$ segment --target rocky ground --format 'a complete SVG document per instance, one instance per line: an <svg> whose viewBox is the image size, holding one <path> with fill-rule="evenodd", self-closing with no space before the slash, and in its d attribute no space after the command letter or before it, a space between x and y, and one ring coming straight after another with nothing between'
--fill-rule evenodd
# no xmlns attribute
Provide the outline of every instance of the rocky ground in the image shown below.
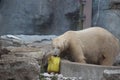
<svg viewBox="0 0 120 80"><path fill-rule="evenodd" d="M0 53L0 80L64 80L62 79L66 80L71 78L63 77L63 75L61 74L54 74L44 73L44 69L43 66L45 63L45 61L43 61L43 56L50 52L52 47L51 46L51 39L57 36L51 35L53 36L41 36L33 35L35 36L23 35L3 35L5 36L1 36L0 42L1 46Z"/></svg>
<svg viewBox="0 0 120 80"><path fill-rule="evenodd" d="M42 63L42 58L44 54L49 52L51 48L50 44L51 36L47 36L47 38L42 36L41 37L37 36L32 36L32 38L31 40L31 36L27 36L23 35L18 36L8 35L3 35L5 36L1 36L1 40L0 41L1 45L0 56L0 80L39 80L39 76L41 67L40 63ZM54 37L53 35L52 37Z"/></svg>

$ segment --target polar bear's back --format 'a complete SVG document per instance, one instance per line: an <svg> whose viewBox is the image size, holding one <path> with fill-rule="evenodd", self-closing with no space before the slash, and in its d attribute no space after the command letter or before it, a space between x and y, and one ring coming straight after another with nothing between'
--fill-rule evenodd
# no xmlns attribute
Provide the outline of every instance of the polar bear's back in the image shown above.
<svg viewBox="0 0 120 80"><path fill-rule="evenodd" d="M80 32L80 34L84 33L82 34L86 34L97 35L95 34L103 35L101 34L106 35L112 35L112 33L103 28L99 27L93 27L85 29L84 29L76 32L79 34Z"/></svg>
<svg viewBox="0 0 120 80"><path fill-rule="evenodd" d="M92 39L97 40L95 39L102 40L106 40L106 39L108 40L112 39L118 42L118 40L112 33L105 29L100 27L92 27L90 28L78 31L75 31L75 32L78 36L78 38L79 36L81 40L85 38L87 39L85 40L91 40L89 39L94 40Z"/></svg>
<svg viewBox="0 0 120 80"><path fill-rule="evenodd" d="M75 36L80 37L78 38L82 41L83 45L90 45L88 44L92 45L96 45L96 47L99 46L103 47L102 48L107 45L110 47L110 46L114 46L112 47L116 46L114 47L119 46L119 40L110 32L103 28L99 27L93 27L91 28L90 28L82 30L76 32L77 35Z"/></svg>

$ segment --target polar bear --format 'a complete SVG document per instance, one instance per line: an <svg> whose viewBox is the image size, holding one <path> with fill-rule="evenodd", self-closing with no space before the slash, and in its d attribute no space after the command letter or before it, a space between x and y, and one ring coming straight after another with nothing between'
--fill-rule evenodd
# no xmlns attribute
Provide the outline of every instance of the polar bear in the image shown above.
<svg viewBox="0 0 120 80"><path fill-rule="evenodd" d="M115 58L118 54L120 50L119 44L119 40L111 33L103 28L99 27L92 27L90 28L78 31L68 31L61 35L56 38L55 37L52 41L52 45L54 53L54 55L59 55L63 53L61 52L68 51L69 51L69 55L71 55L75 62L83 63L87 63L103 65L109 66L113 65ZM63 54L65 54L64 52Z"/></svg>

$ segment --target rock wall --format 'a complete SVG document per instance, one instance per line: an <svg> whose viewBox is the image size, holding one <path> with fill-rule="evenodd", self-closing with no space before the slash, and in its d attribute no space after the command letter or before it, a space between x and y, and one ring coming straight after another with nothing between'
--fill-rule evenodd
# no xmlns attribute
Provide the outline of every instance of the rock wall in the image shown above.
<svg viewBox="0 0 120 80"><path fill-rule="evenodd" d="M92 22L93 26L100 26L104 28L105 28L111 32L117 37L120 39L120 31L119 33L120 27L119 28L120 22L120 1L118 0L93 0L93 21Z"/></svg>
<svg viewBox="0 0 120 80"><path fill-rule="evenodd" d="M68 30L75 30L77 29L78 19L79 19L78 15L80 8L79 0L31 0L27 1L23 0L0 0L0 34L50 34L48 35L54 34L58 35ZM120 30L119 24L120 26L120 15L119 0L93 0L93 5L92 22L92 26L99 26L103 27L107 29L120 39L120 35L119 28ZM117 6L114 6L115 5Z"/></svg>
<svg viewBox="0 0 120 80"><path fill-rule="evenodd" d="M0 34L60 34L70 29L75 29L76 27L76 22L78 19L76 15L78 15L79 4L78 0L31 0L27 1L23 0L0 0Z"/></svg>

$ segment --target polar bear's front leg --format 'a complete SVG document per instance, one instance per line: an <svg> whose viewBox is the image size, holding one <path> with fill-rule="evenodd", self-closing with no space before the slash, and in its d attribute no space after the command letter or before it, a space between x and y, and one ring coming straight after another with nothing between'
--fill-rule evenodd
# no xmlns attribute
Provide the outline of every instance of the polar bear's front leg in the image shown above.
<svg viewBox="0 0 120 80"><path fill-rule="evenodd" d="M80 55L75 58L75 62L84 63L86 63L85 58L83 55Z"/></svg>
<svg viewBox="0 0 120 80"><path fill-rule="evenodd" d="M86 59L82 50L81 46L78 44L73 44L71 47L71 55L72 55L75 62L84 63L86 63L85 59Z"/></svg>

